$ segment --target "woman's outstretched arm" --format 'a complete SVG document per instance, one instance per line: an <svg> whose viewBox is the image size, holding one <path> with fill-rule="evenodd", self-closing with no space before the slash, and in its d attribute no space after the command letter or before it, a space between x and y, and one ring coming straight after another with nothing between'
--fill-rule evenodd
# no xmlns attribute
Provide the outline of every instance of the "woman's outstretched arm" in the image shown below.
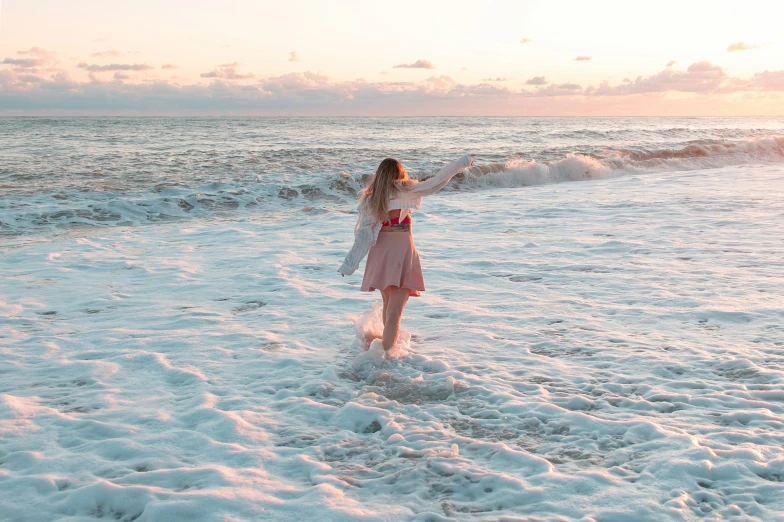
<svg viewBox="0 0 784 522"><path fill-rule="evenodd" d="M430 195L437 192L447 184L455 175L469 167L473 164L473 155L469 154L465 154L464 156L444 167L432 177L425 180L414 185L411 191L421 196Z"/></svg>
<svg viewBox="0 0 784 522"><path fill-rule="evenodd" d="M381 223L371 215L360 207L359 217L355 229L355 239L352 247L338 271L344 276L353 274L359 265L375 242L381 227Z"/></svg>

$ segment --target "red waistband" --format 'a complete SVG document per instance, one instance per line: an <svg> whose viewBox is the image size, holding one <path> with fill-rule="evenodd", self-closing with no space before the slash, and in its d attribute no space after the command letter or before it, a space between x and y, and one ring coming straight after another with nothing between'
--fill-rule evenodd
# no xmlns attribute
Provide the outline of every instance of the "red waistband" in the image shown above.
<svg viewBox="0 0 784 522"><path fill-rule="evenodd" d="M382 226L389 226L401 224L411 224L411 219L410 214L403 219L403 221L399 221L399 217L391 218L389 220L382 222Z"/></svg>

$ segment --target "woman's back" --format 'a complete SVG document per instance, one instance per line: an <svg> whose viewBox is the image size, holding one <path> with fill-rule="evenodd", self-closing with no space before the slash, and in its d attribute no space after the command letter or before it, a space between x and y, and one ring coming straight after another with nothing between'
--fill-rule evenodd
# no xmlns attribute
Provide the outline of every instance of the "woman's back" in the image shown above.
<svg viewBox="0 0 784 522"><path fill-rule="evenodd" d="M390 349L396 342L403 309L410 296L418 296L425 288L420 259L411 234L411 209L418 209L423 196L437 192L456 174L472 164L472 156L466 155L440 170L436 175L422 182L411 181L401 164L390 157L382 161L371 183L361 195L354 245L339 269L340 274L349 275L354 272L363 257L368 256L361 287L362 292L380 290L382 294L384 329L382 347L386 350Z"/></svg>
<svg viewBox="0 0 784 522"><path fill-rule="evenodd" d="M423 181L417 182L409 179L399 162L388 158L382 162L368 190L363 193L360 199L359 214L355 228L355 242L338 271L344 275L351 275L358 267L360 262L369 252L382 228L382 222L390 220L389 212L398 211L397 214L391 214L393 220L395 215L402 221L409 220L411 211L419 209L423 196L433 194L445 186L453 176L474 164L472 155L467 154L446 166L433 176Z"/></svg>

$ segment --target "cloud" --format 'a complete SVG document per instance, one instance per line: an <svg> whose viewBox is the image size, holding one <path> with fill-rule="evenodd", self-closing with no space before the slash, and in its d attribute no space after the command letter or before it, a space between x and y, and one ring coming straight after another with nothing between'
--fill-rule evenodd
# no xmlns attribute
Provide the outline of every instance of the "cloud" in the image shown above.
<svg viewBox="0 0 784 522"><path fill-rule="evenodd" d="M733 78L724 85L722 87L719 92L727 93L757 91L758 92L780 92L784 91L784 70L780 71L769 71L755 73L748 79Z"/></svg>
<svg viewBox="0 0 784 522"><path fill-rule="evenodd" d="M274 77L270 77L263 81L261 85L265 91L272 93L295 92L304 92L317 90L325 87L331 84L328 76L316 73L308 72L303 73L292 73Z"/></svg>
<svg viewBox="0 0 784 522"><path fill-rule="evenodd" d="M393 67L395 68L410 68L431 69L435 69L434 64L427 60L420 59L415 62L411 64L400 64Z"/></svg>
<svg viewBox="0 0 784 522"><path fill-rule="evenodd" d="M708 61L701 61L691 65L687 68L687 72L692 73L713 73L717 72L719 73L724 72L720 66L714 65Z"/></svg>
<svg viewBox="0 0 784 522"><path fill-rule="evenodd" d="M670 67L674 66L677 62L673 60L672 60L667 63L666 67Z"/></svg>
<svg viewBox="0 0 784 522"><path fill-rule="evenodd" d="M17 51L17 54L28 55L44 58L54 59L55 53L39 47L33 47L26 51Z"/></svg>
<svg viewBox="0 0 784 522"><path fill-rule="evenodd" d="M767 71L767 70L761 73L755 73L747 83L748 87L756 90L777 91L784 91L784 70L780 71Z"/></svg>
<svg viewBox="0 0 784 522"><path fill-rule="evenodd" d="M153 67L147 64L119 64L115 63L106 65L88 64L84 62L80 62L77 66L90 72L126 71L144 71L152 69Z"/></svg>
<svg viewBox="0 0 784 522"><path fill-rule="evenodd" d="M17 76L19 81L27 83L41 83L47 80L43 77L38 75L27 73L23 73Z"/></svg>
<svg viewBox="0 0 784 522"><path fill-rule="evenodd" d="M163 64L161 67L161 69L177 69L178 67L178 66L171 64Z"/></svg>
<svg viewBox="0 0 784 522"><path fill-rule="evenodd" d="M575 58L574 61L588 61L592 60L592 57L590 56L580 55Z"/></svg>
<svg viewBox="0 0 784 522"><path fill-rule="evenodd" d="M107 39L103 37L99 37L92 40L94 42L103 42L107 41Z"/></svg>
<svg viewBox="0 0 784 522"><path fill-rule="evenodd" d="M645 77L639 76L633 81L617 86L610 86L607 80L591 91L590 94L603 95L622 95L646 93L658 93L670 91L701 93L707 93L715 91L726 81L727 75L721 67L706 61L691 64L686 71L678 71L671 69L666 69L654 75Z"/></svg>
<svg viewBox="0 0 784 522"><path fill-rule="evenodd" d="M0 89L4 94L0 99L0 111L17 110L91 111L120 113L127 111L154 113L198 113L206 111L239 111L243 113L285 113L292 111L299 114L340 113L346 114L354 112L375 113L394 107L393 113L402 107L406 110L429 110L433 103L445 105L510 97L515 95L508 88L488 84L470 85L461 84L448 76L431 77L419 82L368 82L364 80L335 81L324 75L310 72L289 74L264 78L246 85L216 79L208 85L181 85L164 81L145 83L128 83L121 81L72 82L69 77L53 78L31 85L23 82L11 71L0 71Z"/></svg>
<svg viewBox="0 0 784 522"><path fill-rule="evenodd" d="M569 83L555 84L551 83L548 85L539 87L533 91L524 89L520 92L522 96L531 97L545 97L568 96L575 96L585 94L584 90L579 84Z"/></svg>
<svg viewBox="0 0 784 522"><path fill-rule="evenodd" d="M469 70L467 67L460 67L460 70L464 71Z"/></svg>
<svg viewBox="0 0 784 522"><path fill-rule="evenodd" d="M570 93L581 90L583 88L579 84L569 83L564 83L559 85L551 84L553 90L569 92Z"/></svg>
<svg viewBox="0 0 784 522"><path fill-rule="evenodd" d="M5 58L2 63L3 64L13 65L24 68L30 68L35 67L42 64L38 60L34 59L21 59Z"/></svg>
<svg viewBox="0 0 784 522"><path fill-rule="evenodd" d="M520 42L522 44L530 43L532 41L531 39L526 37L521 39Z"/></svg>
<svg viewBox="0 0 784 522"><path fill-rule="evenodd" d="M323 74L308 72L257 78L242 83L230 81L239 64L235 62L216 67L215 74L225 74L226 78L214 76L209 84L182 84L172 81L155 80L147 82L128 81L131 70L118 69L109 81L102 80L99 72L89 71L90 81L74 81L64 70L53 74L33 74L28 71L0 70L0 112L28 114L54 112L117 114L134 112L177 114L225 114L372 115L416 114L465 115L488 114L580 114L610 114L620 106L634 114L653 113L652 105L666 110L674 105L661 105L662 100L679 105L692 113L708 110L722 111L732 99L721 97L726 94L739 93L770 98L769 93L784 93L784 71L763 71L745 79L728 77L722 68L709 62L698 62L683 70L666 69L656 74L613 85L606 81L596 86L584 86L574 83L548 83L544 77L534 77L525 82L535 88L513 90L504 85L484 82L473 84L462 83L448 76L433 76L417 82L397 81L336 81ZM669 98L662 95L667 92L695 93L699 96Z"/></svg>
<svg viewBox="0 0 784 522"><path fill-rule="evenodd" d="M242 74L238 73L237 69L239 65L238 61L217 66L217 68L212 71L205 73L201 73L199 77L206 78L219 78L229 80L241 80L250 79L254 77L253 73Z"/></svg>
<svg viewBox="0 0 784 522"><path fill-rule="evenodd" d="M760 45L752 45L741 41L742 42L737 42L730 45L726 50L727 52L731 52L749 50L760 48Z"/></svg>
<svg viewBox="0 0 784 522"><path fill-rule="evenodd" d="M14 65L21 68L29 68L52 65L56 62L56 53L39 47L33 47L26 51L17 51L18 55L30 56L26 58L5 58L1 64L5 64Z"/></svg>
<svg viewBox="0 0 784 522"><path fill-rule="evenodd" d="M89 84L79 84L71 79L67 72L62 71L51 74L47 77L42 75L34 75L26 72L20 73L0 70L0 89L4 94L4 96L14 97L14 95L24 94L37 97L46 97L47 92L59 90L66 91L80 85L85 86ZM0 96L0 106L7 105ZM34 100L28 100L26 104L30 104Z"/></svg>
<svg viewBox="0 0 784 522"><path fill-rule="evenodd" d="M104 57L111 56L116 57L120 55L120 52L116 50L111 49L103 52L97 52L90 55L92 57Z"/></svg>
<svg viewBox="0 0 784 522"><path fill-rule="evenodd" d="M508 81L508 78L502 77L499 77L495 78L486 78L481 81L492 82L503 82Z"/></svg>
<svg viewBox="0 0 784 522"><path fill-rule="evenodd" d="M784 70L780 71L767 71L767 70L761 73L755 73L749 81L748 86L756 89L772 91L784 91Z"/></svg>
<svg viewBox="0 0 784 522"><path fill-rule="evenodd" d="M289 53L290 55L289 61L294 62L295 62L299 61L299 59L296 51L293 51Z"/></svg>

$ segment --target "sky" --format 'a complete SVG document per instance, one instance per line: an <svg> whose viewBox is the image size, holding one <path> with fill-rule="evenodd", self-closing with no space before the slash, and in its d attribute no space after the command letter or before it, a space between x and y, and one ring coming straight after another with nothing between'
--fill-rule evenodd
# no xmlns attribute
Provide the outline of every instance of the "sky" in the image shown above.
<svg viewBox="0 0 784 522"><path fill-rule="evenodd" d="M520 116L747 116L784 115L784 2L777 0L716 1L510 0L463 1L291 0L284 1L216 0L8 0L0 1L0 115L107 114L193 115Z"/></svg>

